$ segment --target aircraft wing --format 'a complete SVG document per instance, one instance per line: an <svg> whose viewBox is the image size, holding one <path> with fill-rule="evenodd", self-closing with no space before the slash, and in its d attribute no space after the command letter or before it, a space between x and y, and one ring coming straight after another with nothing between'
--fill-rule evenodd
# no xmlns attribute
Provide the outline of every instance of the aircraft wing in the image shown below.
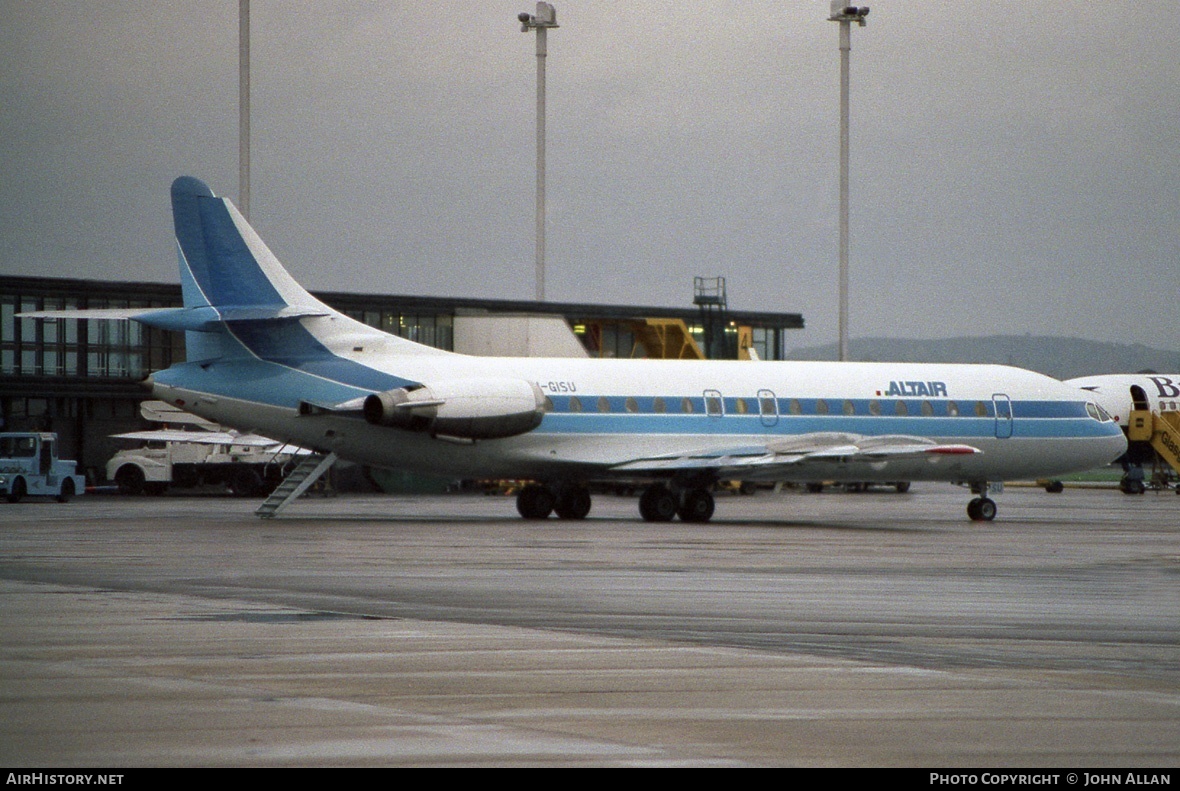
<svg viewBox="0 0 1180 791"><path fill-rule="evenodd" d="M703 448L694 452L636 459L612 466L609 471L621 473L667 473L710 470L722 475L740 475L752 478L772 479L776 473L813 468L819 473L848 463L927 458L932 460L945 456L979 454L981 450L972 446L957 444L941 444L929 438L903 435L870 436L833 432L818 432L779 439L760 445Z"/></svg>

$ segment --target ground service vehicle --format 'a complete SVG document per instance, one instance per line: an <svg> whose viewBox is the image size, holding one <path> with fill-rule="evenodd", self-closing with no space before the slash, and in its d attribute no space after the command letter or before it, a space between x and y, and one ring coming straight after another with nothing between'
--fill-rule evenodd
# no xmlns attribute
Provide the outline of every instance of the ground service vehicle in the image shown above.
<svg viewBox="0 0 1180 791"><path fill-rule="evenodd" d="M166 428L115 435L119 438L140 441L139 447L121 450L107 462L107 478L115 483L123 494L160 494L171 486L189 488L201 485L228 485L233 492L241 496L259 496L273 489L303 450L264 437L223 430L217 425L158 401L146 401L141 404L141 414L148 421L163 424Z"/></svg>
<svg viewBox="0 0 1180 791"><path fill-rule="evenodd" d="M65 502L85 490L85 476L75 474L76 461L57 459L57 434L44 432L0 432L0 494L11 503L19 502L26 495L55 497L59 502Z"/></svg>

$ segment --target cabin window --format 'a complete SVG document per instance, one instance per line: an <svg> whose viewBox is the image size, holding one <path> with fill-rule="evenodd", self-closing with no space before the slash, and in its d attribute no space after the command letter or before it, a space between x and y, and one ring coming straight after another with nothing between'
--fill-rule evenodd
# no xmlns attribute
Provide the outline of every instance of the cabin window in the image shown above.
<svg viewBox="0 0 1180 791"><path fill-rule="evenodd" d="M681 411L686 414L692 414L694 411L693 404L691 398L686 397L681 400Z"/></svg>
<svg viewBox="0 0 1180 791"><path fill-rule="evenodd" d="M909 410L906 402L900 400L896 402L895 409L895 414L898 416L908 416Z"/></svg>
<svg viewBox="0 0 1180 791"><path fill-rule="evenodd" d="M816 402L816 414L822 415L826 415L829 413L829 409L828 405L826 401L822 399L818 399Z"/></svg>
<svg viewBox="0 0 1180 791"><path fill-rule="evenodd" d="M661 397L657 397L653 399L652 409L653 408L653 413L662 414L666 412L666 405L665 400Z"/></svg>
<svg viewBox="0 0 1180 791"><path fill-rule="evenodd" d="M706 414L711 417L721 417L723 413L723 402L720 392L715 390L710 390L704 392L704 398Z"/></svg>
<svg viewBox="0 0 1180 791"><path fill-rule="evenodd" d="M955 401L947 401L947 414L952 417L960 415L960 411L958 406Z"/></svg>
<svg viewBox="0 0 1180 791"><path fill-rule="evenodd" d="M771 397L763 397L759 399L760 410L761 416L773 416L777 414L777 404L775 399Z"/></svg>
<svg viewBox="0 0 1180 791"><path fill-rule="evenodd" d="M543 410L546 412L553 412L555 408L552 399L547 396L544 399Z"/></svg>
<svg viewBox="0 0 1180 791"><path fill-rule="evenodd" d="M629 413L636 413L639 411L638 404L635 398L631 397L628 397L625 402L625 410Z"/></svg>
<svg viewBox="0 0 1180 791"><path fill-rule="evenodd" d="M788 410L790 414L798 415L802 413L802 409L800 401L797 399L790 399L788 406Z"/></svg>
<svg viewBox="0 0 1180 791"><path fill-rule="evenodd" d="M734 403L735 413L743 415L748 414L748 404L744 398L737 398Z"/></svg>
<svg viewBox="0 0 1180 791"><path fill-rule="evenodd" d="M868 406L868 410L870 415L876 416L881 414L881 410L880 403L875 400L871 400Z"/></svg>
<svg viewBox="0 0 1180 791"><path fill-rule="evenodd" d="M583 411L583 406L580 399L576 396L571 396L569 400L569 411L572 413L579 413Z"/></svg>
<svg viewBox="0 0 1180 791"><path fill-rule="evenodd" d="M934 409L932 404L928 401L923 401L921 404L921 414L928 417L934 415Z"/></svg>
<svg viewBox="0 0 1180 791"><path fill-rule="evenodd" d="M986 405L981 401L977 401L974 406L974 411L976 416L981 417L986 417L988 413Z"/></svg>
<svg viewBox="0 0 1180 791"><path fill-rule="evenodd" d="M597 401L597 410L601 413L609 413L611 410L608 398L604 396L600 396Z"/></svg>
<svg viewBox="0 0 1180 791"><path fill-rule="evenodd" d="M855 407L853 401L849 400L844 400L842 407L842 410L845 415L855 415Z"/></svg>

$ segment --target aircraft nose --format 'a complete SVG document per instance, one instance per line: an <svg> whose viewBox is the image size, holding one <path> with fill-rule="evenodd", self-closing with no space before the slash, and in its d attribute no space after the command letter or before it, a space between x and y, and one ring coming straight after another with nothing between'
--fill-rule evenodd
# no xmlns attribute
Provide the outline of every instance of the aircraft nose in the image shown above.
<svg viewBox="0 0 1180 791"><path fill-rule="evenodd" d="M1104 448L1102 465L1112 463L1126 452L1128 447L1128 443L1127 438L1117 423L1111 423L1112 430L1103 444Z"/></svg>

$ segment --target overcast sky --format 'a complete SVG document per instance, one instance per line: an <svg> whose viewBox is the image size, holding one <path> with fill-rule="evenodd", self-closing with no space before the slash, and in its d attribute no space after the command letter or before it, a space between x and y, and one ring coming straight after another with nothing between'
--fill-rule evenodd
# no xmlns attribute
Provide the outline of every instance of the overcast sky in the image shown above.
<svg viewBox="0 0 1180 791"><path fill-rule="evenodd" d="M1167 2L880 1L852 38L851 335L927 338L993 334L1054 334L1175 348L1180 345L1180 24ZM725 275L733 309L801 312L809 329L789 335L788 347L833 342L837 332L839 60L836 29L822 0L651 2L557 0L559 29L548 34L548 299L688 307L694 275ZM514 18L534 2L252 1L252 222L293 275L311 289L531 300L534 287L535 43ZM238 190L238 4L236 0L0 0L0 273L176 282L168 190L176 175L195 175L234 200Z"/></svg>

